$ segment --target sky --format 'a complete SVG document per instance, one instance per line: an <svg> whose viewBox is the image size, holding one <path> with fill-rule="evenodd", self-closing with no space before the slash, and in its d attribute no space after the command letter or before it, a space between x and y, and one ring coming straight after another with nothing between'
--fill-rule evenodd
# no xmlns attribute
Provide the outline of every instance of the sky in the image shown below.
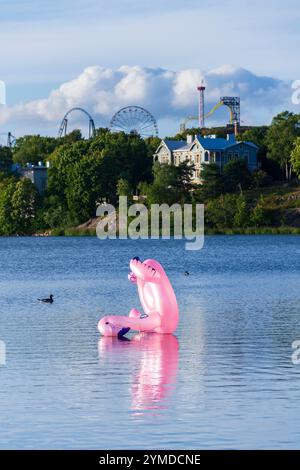
<svg viewBox="0 0 300 470"><path fill-rule="evenodd" d="M291 83L300 79L299 61L300 39L300 4L298 0L267 0L263 2L256 0L148 0L0 0L0 26L1 54L0 79L6 83L6 106L0 105L0 133L10 131L15 135L36 133L56 135L62 116L71 106L81 106L91 113L97 126L108 124L114 112L125 105L141 105L147 107L157 119L161 135L176 132L184 116L197 113L196 85L204 78L206 85L206 108L207 112L224 94L241 96L241 114L245 125L269 123L273 115L286 108L297 112L298 105L293 105ZM222 110L213 116L208 124L224 123L228 118L226 111ZM78 115L70 125L85 124Z"/></svg>

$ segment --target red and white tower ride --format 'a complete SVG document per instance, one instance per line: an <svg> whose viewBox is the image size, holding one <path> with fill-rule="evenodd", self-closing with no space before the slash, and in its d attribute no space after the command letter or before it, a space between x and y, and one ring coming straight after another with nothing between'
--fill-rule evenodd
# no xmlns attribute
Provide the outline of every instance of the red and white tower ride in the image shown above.
<svg viewBox="0 0 300 470"><path fill-rule="evenodd" d="M199 94L198 113L198 120L199 128L204 128L205 123L204 118L204 92L206 87L205 87L203 83L201 85L197 87L198 92Z"/></svg>

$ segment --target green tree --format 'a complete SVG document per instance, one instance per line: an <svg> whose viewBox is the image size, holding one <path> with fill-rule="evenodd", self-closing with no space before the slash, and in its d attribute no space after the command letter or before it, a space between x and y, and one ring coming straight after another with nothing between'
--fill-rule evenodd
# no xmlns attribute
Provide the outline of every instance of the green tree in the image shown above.
<svg viewBox="0 0 300 470"><path fill-rule="evenodd" d="M190 201L190 191L192 187L191 181L193 170L193 166L183 163L178 166L155 162L153 166L153 174L154 178L152 184L146 184L144 183L138 187L147 197L147 205L156 204L161 204L165 203L171 205L174 203L182 203Z"/></svg>
<svg viewBox="0 0 300 470"><path fill-rule="evenodd" d="M70 219L69 213L66 206L62 201L60 197L54 195L50 195L44 202L43 215L44 227L48 228L67 227L73 222Z"/></svg>
<svg viewBox="0 0 300 470"><path fill-rule="evenodd" d="M146 145L143 139L135 135L128 135L123 132L117 133L111 133L105 129L99 129L94 139L77 141L71 144L64 144L55 149L50 158L51 165L48 176L47 201L56 201L59 197L61 209L57 212L50 203L47 209L47 220L52 224L54 220L67 211L73 224L82 223L87 219L95 216L97 202L105 200L114 204L117 202L117 184L120 179L127 181L133 192L141 180L148 181L151 177L151 166L152 162ZM50 200L50 196L55 196L55 198Z"/></svg>
<svg viewBox="0 0 300 470"><path fill-rule="evenodd" d="M120 196L125 196L129 199L133 198L132 197L132 189L129 184L127 180L123 178L120 178L117 183L117 195Z"/></svg>
<svg viewBox="0 0 300 470"><path fill-rule="evenodd" d="M234 218L233 223L234 227L243 228L249 225L250 220L250 216L248 207L246 199L243 195L241 195L237 197L236 202L236 211L234 215Z"/></svg>
<svg viewBox="0 0 300 470"><path fill-rule="evenodd" d="M223 177L224 187L226 192L233 192L239 189L245 189L249 187L251 179L251 175L247 167L245 160L241 159L233 159L227 163L224 167L223 172Z"/></svg>
<svg viewBox="0 0 300 470"><path fill-rule="evenodd" d="M300 115L286 111L279 114L274 118L266 136L266 144L268 148L268 158L272 159L278 162L282 170L284 171L286 180L291 180L292 164L291 158L292 152L296 138L300 136L300 130L298 124L300 119Z"/></svg>
<svg viewBox="0 0 300 470"><path fill-rule="evenodd" d="M40 161L45 161L58 145L58 139L51 137L45 137L38 135L28 135L23 137L17 138L15 146L13 149L13 158L14 162L18 163L24 166L27 163L31 163L36 164Z"/></svg>
<svg viewBox="0 0 300 470"><path fill-rule="evenodd" d="M152 184L147 185L143 185L143 190L146 191L147 203L148 205L155 204L161 204L165 203L170 205L178 201L178 191L176 186L178 182L177 180L178 174L177 166L165 164L160 164L159 162L155 162L153 166L153 171L154 179Z"/></svg>
<svg viewBox="0 0 300 470"><path fill-rule="evenodd" d="M114 199L116 196L116 184L119 178L127 179L134 192L137 188L138 184L142 181L150 182L152 178L151 170L152 168L152 151L150 151L145 141L139 136L135 134L125 134L124 132L112 133L105 129L101 129L97 131L97 135L91 142L90 152L101 152L106 163L104 165L107 171L107 177L109 180L109 191Z"/></svg>
<svg viewBox="0 0 300 470"><path fill-rule="evenodd" d="M83 139L81 131L79 129L75 129L66 135L60 138L58 143L59 145L70 144L77 142Z"/></svg>
<svg viewBox="0 0 300 470"><path fill-rule="evenodd" d="M247 130L237 137L237 140L240 141L252 142L258 146L258 151L257 156L260 167L260 169L266 172L275 179L281 179L281 170L278 162L267 157L268 152L268 148L266 139L269 127L270 126L258 126Z"/></svg>
<svg viewBox="0 0 300 470"><path fill-rule="evenodd" d="M269 210L265 207L265 204L264 197L261 195L256 205L253 209L251 215L250 220L252 224L253 225L257 227L262 226L270 225L271 223L271 219Z"/></svg>
<svg viewBox="0 0 300 470"><path fill-rule="evenodd" d="M101 155L92 155L89 154L84 156L68 169L69 171L67 176L65 192L66 196L67 204L71 219L75 224L83 222L90 218L95 216L97 202L100 201L100 197L103 192L103 182L101 179L101 169L103 165L103 160Z"/></svg>
<svg viewBox="0 0 300 470"><path fill-rule="evenodd" d="M207 225L221 230L228 228L232 228L234 225L234 221L236 212L237 200L237 196L233 194L226 194L211 200L207 203L205 212L206 220Z"/></svg>
<svg viewBox="0 0 300 470"><path fill-rule="evenodd" d="M238 136L237 140L240 141L247 142L251 142L258 146L261 149L265 148L266 150L266 138L268 130L268 126L256 126L258 127L253 127L250 129L248 129Z"/></svg>
<svg viewBox="0 0 300 470"><path fill-rule="evenodd" d="M272 177L266 172L260 169L259 170L255 170L252 174L252 182L251 186L255 188L259 188L267 186L271 184L272 182Z"/></svg>
<svg viewBox="0 0 300 470"><path fill-rule="evenodd" d="M17 234L25 235L31 233L34 225L34 220L36 216L38 207L38 194L36 188L30 180L26 178L27 179L22 179L17 182L15 188L12 198L12 216L15 226L15 230Z"/></svg>
<svg viewBox="0 0 300 470"><path fill-rule="evenodd" d="M69 180L69 174L72 168L89 150L89 142L85 141L80 141L69 145L63 145L55 149L55 150L49 159L50 163L50 167L48 173L48 179L47 192L49 196L54 196L58 197L63 205L67 208L66 194L66 190Z"/></svg>
<svg viewBox="0 0 300 470"><path fill-rule="evenodd" d="M12 214L13 210L12 200L15 189L15 181L11 179L0 183L0 236L7 236L11 235L15 233L15 226Z"/></svg>
<svg viewBox="0 0 300 470"><path fill-rule="evenodd" d="M157 137L153 136L145 139L145 142L150 156L152 159L153 154L157 149L159 146L161 142L161 139Z"/></svg>
<svg viewBox="0 0 300 470"><path fill-rule="evenodd" d="M204 164L204 162L201 166L201 185L198 186L194 193L194 199L197 201L204 202L212 198L218 197L222 193L223 189L223 184L219 166L213 163L211 164Z"/></svg>
<svg viewBox="0 0 300 470"><path fill-rule="evenodd" d="M300 179L300 137L297 137L294 143L294 147L291 153L291 161L293 170Z"/></svg>
<svg viewBox="0 0 300 470"><path fill-rule="evenodd" d="M8 147L0 147L0 172L3 172L5 176L6 175L11 171L11 167L13 163L12 152L10 148Z"/></svg>
<svg viewBox="0 0 300 470"><path fill-rule="evenodd" d="M191 199L191 192L195 185L192 182L192 178L194 170L194 165L191 165L187 162L181 162L176 168L176 179L174 184L174 188L175 192L179 195L177 196L178 200L182 203L189 202Z"/></svg>
<svg viewBox="0 0 300 470"><path fill-rule="evenodd" d="M11 178L0 184L0 235L8 235L17 234L22 235L31 234L35 226L35 218L37 214L39 199L37 190L29 179L24 179L18 180Z"/></svg>

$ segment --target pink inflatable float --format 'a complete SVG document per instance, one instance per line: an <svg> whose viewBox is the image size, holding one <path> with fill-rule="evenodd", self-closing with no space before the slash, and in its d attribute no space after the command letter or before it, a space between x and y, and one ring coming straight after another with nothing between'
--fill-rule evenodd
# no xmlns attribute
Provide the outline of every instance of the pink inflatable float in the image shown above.
<svg viewBox="0 0 300 470"><path fill-rule="evenodd" d="M101 334L105 336L117 336L120 338L126 334L130 329L141 332L154 332L164 334L170 334L174 332L178 323L178 307L176 298L170 282L163 268L157 261L150 259L143 262L137 257L130 260L130 266L131 272L128 277L131 282L137 284L138 291L140 299L144 312L142 313L134 308L129 312L129 316L106 316L99 321L98 328Z"/></svg>

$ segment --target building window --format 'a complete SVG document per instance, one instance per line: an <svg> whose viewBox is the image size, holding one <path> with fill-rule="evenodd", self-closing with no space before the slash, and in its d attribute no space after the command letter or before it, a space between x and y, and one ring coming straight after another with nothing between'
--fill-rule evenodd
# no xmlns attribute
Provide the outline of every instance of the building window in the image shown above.
<svg viewBox="0 0 300 470"><path fill-rule="evenodd" d="M216 162L218 162L219 163L221 159L220 156L220 152L216 152Z"/></svg>
<svg viewBox="0 0 300 470"><path fill-rule="evenodd" d="M204 158L205 162L208 162L209 160L209 152L207 151L206 150Z"/></svg>
<svg viewBox="0 0 300 470"><path fill-rule="evenodd" d="M235 159L239 159L239 154L237 153L235 153L234 156Z"/></svg>
<svg viewBox="0 0 300 470"><path fill-rule="evenodd" d="M228 153L228 158L227 156L228 161L232 160L232 153Z"/></svg>

